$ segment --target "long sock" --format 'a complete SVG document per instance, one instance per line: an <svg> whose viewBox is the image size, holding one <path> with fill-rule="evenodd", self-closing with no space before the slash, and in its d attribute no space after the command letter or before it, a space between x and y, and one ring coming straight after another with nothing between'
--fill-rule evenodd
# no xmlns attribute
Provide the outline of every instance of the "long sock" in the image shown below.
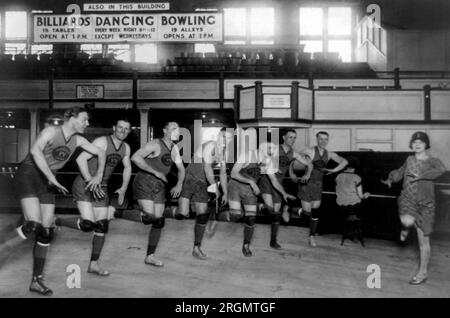
<svg viewBox="0 0 450 318"><path fill-rule="evenodd" d="M160 239L161 234L161 230L160 228L156 228L152 226L151 231L150 229L148 240L147 255L155 254L154 253L155 251L157 246Z"/></svg>
<svg viewBox="0 0 450 318"><path fill-rule="evenodd" d="M79 218L78 216L73 216L75 217L61 218L56 218L55 223L55 225L60 226L62 226L70 228L79 230L78 224Z"/></svg>
<svg viewBox="0 0 450 318"><path fill-rule="evenodd" d="M34 277L42 275L45 263L48 247L48 245L46 246L41 245L40 243L36 242L34 247L33 254L33 261L34 259L33 268L33 275Z"/></svg>
<svg viewBox="0 0 450 318"><path fill-rule="evenodd" d="M312 219L311 217L310 224L310 236L314 236L316 234L318 222L318 219Z"/></svg>
<svg viewBox="0 0 450 318"><path fill-rule="evenodd" d="M114 213L115 218L121 218L127 220L136 222L140 223L142 222L141 215L141 211L139 210L122 210L120 211L116 211L116 213Z"/></svg>
<svg viewBox="0 0 450 318"><path fill-rule="evenodd" d="M244 225L244 244L250 244L253 234L254 230L254 226L252 226Z"/></svg>
<svg viewBox="0 0 450 318"><path fill-rule="evenodd" d="M206 224L200 224L197 222L195 223L194 232L195 236L194 243L195 246L200 246L202 242L203 238L205 232Z"/></svg>
<svg viewBox="0 0 450 318"><path fill-rule="evenodd" d="M271 223L271 242L276 242L277 240L279 225L279 223L278 222L275 222Z"/></svg>
<svg viewBox="0 0 450 318"><path fill-rule="evenodd" d="M92 250L91 257L91 261L96 261L99 259L105 240L105 236L104 234L94 233L92 244Z"/></svg>

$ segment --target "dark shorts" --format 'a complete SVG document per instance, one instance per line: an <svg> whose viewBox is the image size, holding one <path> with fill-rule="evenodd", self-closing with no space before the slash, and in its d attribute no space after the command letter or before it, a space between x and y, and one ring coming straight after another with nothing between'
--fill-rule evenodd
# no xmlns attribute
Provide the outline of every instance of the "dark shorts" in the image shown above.
<svg viewBox="0 0 450 318"><path fill-rule="evenodd" d="M260 189L262 194L268 194L272 196L272 199L273 203L282 203L283 199L281 193L276 190L273 186L268 176L267 175L263 175L260 180L260 181L258 185ZM283 184L283 180L278 179L278 180L282 186Z"/></svg>
<svg viewBox="0 0 450 318"><path fill-rule="evenodd" d="M49 186L49 182L43 173L39 169L37 166L28 164L21 164L20 168L15 175L13 182L13 185L16 196L19 200L26 198L31 198L35 197L38 198L41 204L55 204L55 190Z"/></svg>
<svg viewBox="0 0 450 318"><path fill-rule="evenodd" d="M95 199L93 196L91 191L84 189L86 184L82 177L79 174L75 179L72 186L72 190L73 196L75 201L91 202L94 207L107 207L110 201L109 199L108 190L106 185L102 185L102 189L105 195L102 199Z"/></svg>
<svg viewBox="0 0 450 318"><path fill-rule="evenodd" d="M191 176L187 175L184 181L182 189L180 196L181 197L191 200L192 202L203 203L208 203L209 199L209 195L207 189L208 186L206 182L197 179Z"/></svg>
<svg viewBox="0 0 450 318"><path fill-rule="evenodd" d="M148 200L153 201L158 204L163 204L166 202L165 195L165 184L163 181L148 173L139 172L136 176L133 182L133 191L135 199L140 200Z"/></svg>
<svg viewBox="0 0 450 318"><path fill-rule="evenodd" d="M243 205L257 205L257 196L254 194L252 189L250 185L242 183L233 179L228 183L228 201L242 202Z"/></svg>
<svg viewBox="0 0 450 318"><path fill-rule="evenodd" d="M303 201L309 202L316 201L321 201L322 193L322 182L311 182L311 181L306 184L299 184L298 191L298 197Z"/></svg>
<svg viewBox="0 0 450 318"><path fill-rule="evenodd" d="M338 208L343 218L347 218L349 216L354 215L358 217L362 216L361 215L361 204L359 203L352 205L338 205Z"/></svg>
<svg viewBox="0 0 450 318"><path fill-rule="evenodd" d="M424 233L424 235L429 235L433 232L435 209L435 201L417 202L417 200L400 196L398 200L399 212L400 215L409 215L414 217L416 226L421 229Z"/></svg>

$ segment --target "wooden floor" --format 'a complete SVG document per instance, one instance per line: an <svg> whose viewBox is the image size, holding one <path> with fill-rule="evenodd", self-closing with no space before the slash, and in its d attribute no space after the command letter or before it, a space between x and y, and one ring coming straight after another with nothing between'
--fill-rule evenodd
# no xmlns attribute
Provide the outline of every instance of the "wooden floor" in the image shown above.
<svg viewBox="0 0 450 318"><path fill-rule="evenodd" d="M243 224L220 223L214 237L204 241L204 251L211 257L203 262L192 257L193 220L179 221L167 219L157 254L165 263L165 267L157 268L143 264L149 226L121 220L112 221L101 259L105 267L112 273L110 277L102 278L86 273L91 245L91 235L64 228L60 231L50 249L45 272L48 285L54 290L54 297L250 297L408 297L450 297L450 241L432 241L432 255L429 280L424 285L412 286L407 283L415 271L418 257L417 246L399 247L394 242L368 239L365 248L348 240L343 248L337 235L317 236L318 248L310 248L307 244L307 228L280 226L279 241L283 248L279 252L268 247L270 226L257 224L252 245L253 257L247 258L241 254ZM31 243L27 242L18 248L0 270L0 297L35 297L27 291L31 272ZM71 264L78 264L81 268L81 289L69 289L66 285L68 274L65 269ZM366 270L369 264L378 264L381 269L381 289L369 289L366 284L368 274ZM0 227L17 219L17 215L0 214Z"/></svg>

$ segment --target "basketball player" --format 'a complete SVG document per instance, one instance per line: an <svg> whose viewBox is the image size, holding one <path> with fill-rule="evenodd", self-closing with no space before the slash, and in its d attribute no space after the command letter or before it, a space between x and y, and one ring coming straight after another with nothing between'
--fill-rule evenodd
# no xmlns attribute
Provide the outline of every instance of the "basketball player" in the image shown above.
<svg viewBox="0 0 450 318"><path fill-rule="evenodd" d="M45 285L43 279L43 272L47 251L54 235L54 229L52 225L54 219L55 201L55 189L64 194L68 193L67 189L57 181L55 173L64 166L76 148L80 147L98 157L101 164L105 162L105 152L90 143L81 135L89 124L89 116L87 110L75 106L64 113L64 122L62 126L50 126L41 131L35 142L31 147L30 152L21 164L14 178L14 189L20 201L25 221L17 230L17 234L24 240L31 239L36 240L33 252L33 272L31 284L28 290L48 296L53 294L52 290ZM101 183L104 165L99 165L97 170L91 180L84 187L93 192Z"/></svg>
<svg viewBox="0 0 450 318"><path fill-rule="evenodd" d="M410 142L410 148L414 151L414 155L409 156L403 166L396 170L390 172L387 180L380 180L390 188L393 182L398 182L403 179L403 188L398 199L399 212L401 223L403 228L400 235L400 241L405 243L410 227L415 226L418 238L420 253L420 261L418 273L408 282L413 285L418 285L424 283L427 279L428 264L430 259L430 235L433 231L435 207L436 205L433 180L445 173L446 168L442 162L437 158L431 157L427 151L430 147L430 143L428 135L423 132L417 132L412 135Z"/></svg>
<svg viewBox="0 0 450 318"><path fill-rule="evenodd" d="M298 195L301 200L302 211L310 215L310 227L309 242L310 246L315 247L316 245L314 238L316 233L319 216L319 209L321 204L322 188L323 178L324 174L331 174L343 170L348 163L347 160L332 152L328 152L326 148L329 141L329 134L324 131L320 131L316 134L317 146L301 151L311 158L313 169L309 179L306 184L299 184L299 191ZM327 164L330 159L334 161L338 164L334 169L326 169ZM296 176L291 175L292 180L295 182L299 181Z"/></svg>
<svg viewBox="0 0 450 318"><path fill-rule="evenodd" d="M254 150L243 154L239 156L237 161L234 165L231 172L231 180L228 185L228 190L229 194L228 198L230 210L229 220L236 222L242 219L241 203L244 207L244 237L242 251L244 256L248 257L252 256L250 245L254 230L254 225L256 220L257 204L257 197L261 191L257 184L262 174L268 174L271 182L280 186L275 176L276 171L273 166L272 158L277 150L277 146L272 143L265 143L260 146L258 150ZM278 191L283 192L282 187L278 187Z"/></svg>
<svg viewBox="0 0 450 318"><path fill-rule="evenodd" d="M307 166L307 171L301 179L303 183L307 181L312 170L312 164L299 154L294 152L292 148L296 139L296 132L292 128L284 132L282 136L284 142L279 146L278 155L278 170L275 174L275 178L271 179L269 174L263 175L260 180L259 185L265 206L271 216L272 221L271 226L271 232L270 247L277 249L281 249L281 246L278 244L277 239L278 232L281 215L280 210L282 202L287 202L287 199L295 200L295 196L288 194L283 186L283 182L289 170L290 164L294 159Z"/></svg>
<svg viewBox="0 0 450 318"><path fill-rule="evenodd" d="M139 221L146 225L152 224L148 239L147 254L145 261L146 264L159 267L163 266L163 262L154 256L160 237L161 231L165 224L165 219L163 215L165 204L165 192L167 181L166 177L170 170L174 162L178 170L178 177L177 184L171 189L170 193L174 199L179 196L181 192L185 174L185 169L180 155L179 148L173 143L178 140L180 135L179 126L176 122L168 122L163 129L164 134L163 138L150 141L132 155L131 160L137 165L140 170L137 174L133 182L133 190L135 198L137 199L141 210L138 217L131 211L116 211L115 217L127 219L135 221Z"/></svg>
<svg viewBox="0 0 450 318"><path fill-rule="evenodd" d="M208 256L201 250L201 245L209 217L207 209L209 200L208 185L215 185L216 183L213 168L214 164L219 164L220 171L219 178L222 191L222 195L221 206L226 205L228 200L226 165L225 158L225 148L233 138L233 134L226 132L226 128L222 128L219 133L217 141L208 141L202 145L202 149L197 151L192 159L186 170L186 176L178 203L177 214L187 217L189 212L190 202L194 203L196 215L196 220L194 230L194 239L193 256L204 261ZM216 185L215 190L216 200L220 195L220 190Z"/></svg>
<svg viewBox="0 0 450 318"><path fill-rule="evenodd" d="M75 179L73 183L72 190L78 209L80 213L80 217L63 218L57 218L54 223L58 226L64 226L86 232L94 232L92 244L92 250L90 263L88 268L88 272L102 276L109 276L109 272L100 268L98 262L105 240L105 236L108 232L109 223L108 216L108 207L110 203L107 186L108 181L117 165L122 162L123 166L122 183L121 187L114 192L119 195L118 200L118 204L122 206L131 175L130 148L128 144L124 142L131 130L130 124L128 119L119 119L113 127L113 134L96 138L92 143L106 153L106 163L100 188L93 192L85 189L85 184L89 182L98 168L99 163L98 158L85 151L78 156L76 160L81 173Z"/></svg>

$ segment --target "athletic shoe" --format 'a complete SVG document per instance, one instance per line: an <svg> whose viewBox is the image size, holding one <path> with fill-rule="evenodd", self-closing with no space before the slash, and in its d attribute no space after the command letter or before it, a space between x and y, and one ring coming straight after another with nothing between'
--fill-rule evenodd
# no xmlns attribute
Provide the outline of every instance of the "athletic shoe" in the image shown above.
<svg viewBox="0 0 450 318"><path fill-rule="evenodd" d="M46 286L45 285L43 281L43 277L41 276L34 276L30 285L29 290L31 292L35 292L44 296L49 296L53 295L53 293L51 289L50 289Z"/></svg>
<svg viewBox="0 0 450 318"><path fill-rule="evenodd" d="M199 246L195 246L192 252L192 255L196 258L202 260L206 260L208 258L206 254L203 252Z"/></svg>
<svg viewBox="0 0 450 318"><path fill-rule="evenodd" d="M270 247L274 249L277 249L278 250L282 248L276 241L271 241L270 243Z"/></svg>
<svg viewBox="0 0 450 318"><path fill-rule="evenodd" d="M162 267L163 266L163 262L159 260L154 257L154 254L150 254L152 255L148 255L145 260L145 264L154 266L158 267Z"/></svg>
<svg viewBox="0 0 450 318"><path fill-rule="evenodd" d="M242 248L242 253L243 251L244 256L249 257L253 256L252 255L252 253L249 247L249 244L244 244Z"/></svg>

